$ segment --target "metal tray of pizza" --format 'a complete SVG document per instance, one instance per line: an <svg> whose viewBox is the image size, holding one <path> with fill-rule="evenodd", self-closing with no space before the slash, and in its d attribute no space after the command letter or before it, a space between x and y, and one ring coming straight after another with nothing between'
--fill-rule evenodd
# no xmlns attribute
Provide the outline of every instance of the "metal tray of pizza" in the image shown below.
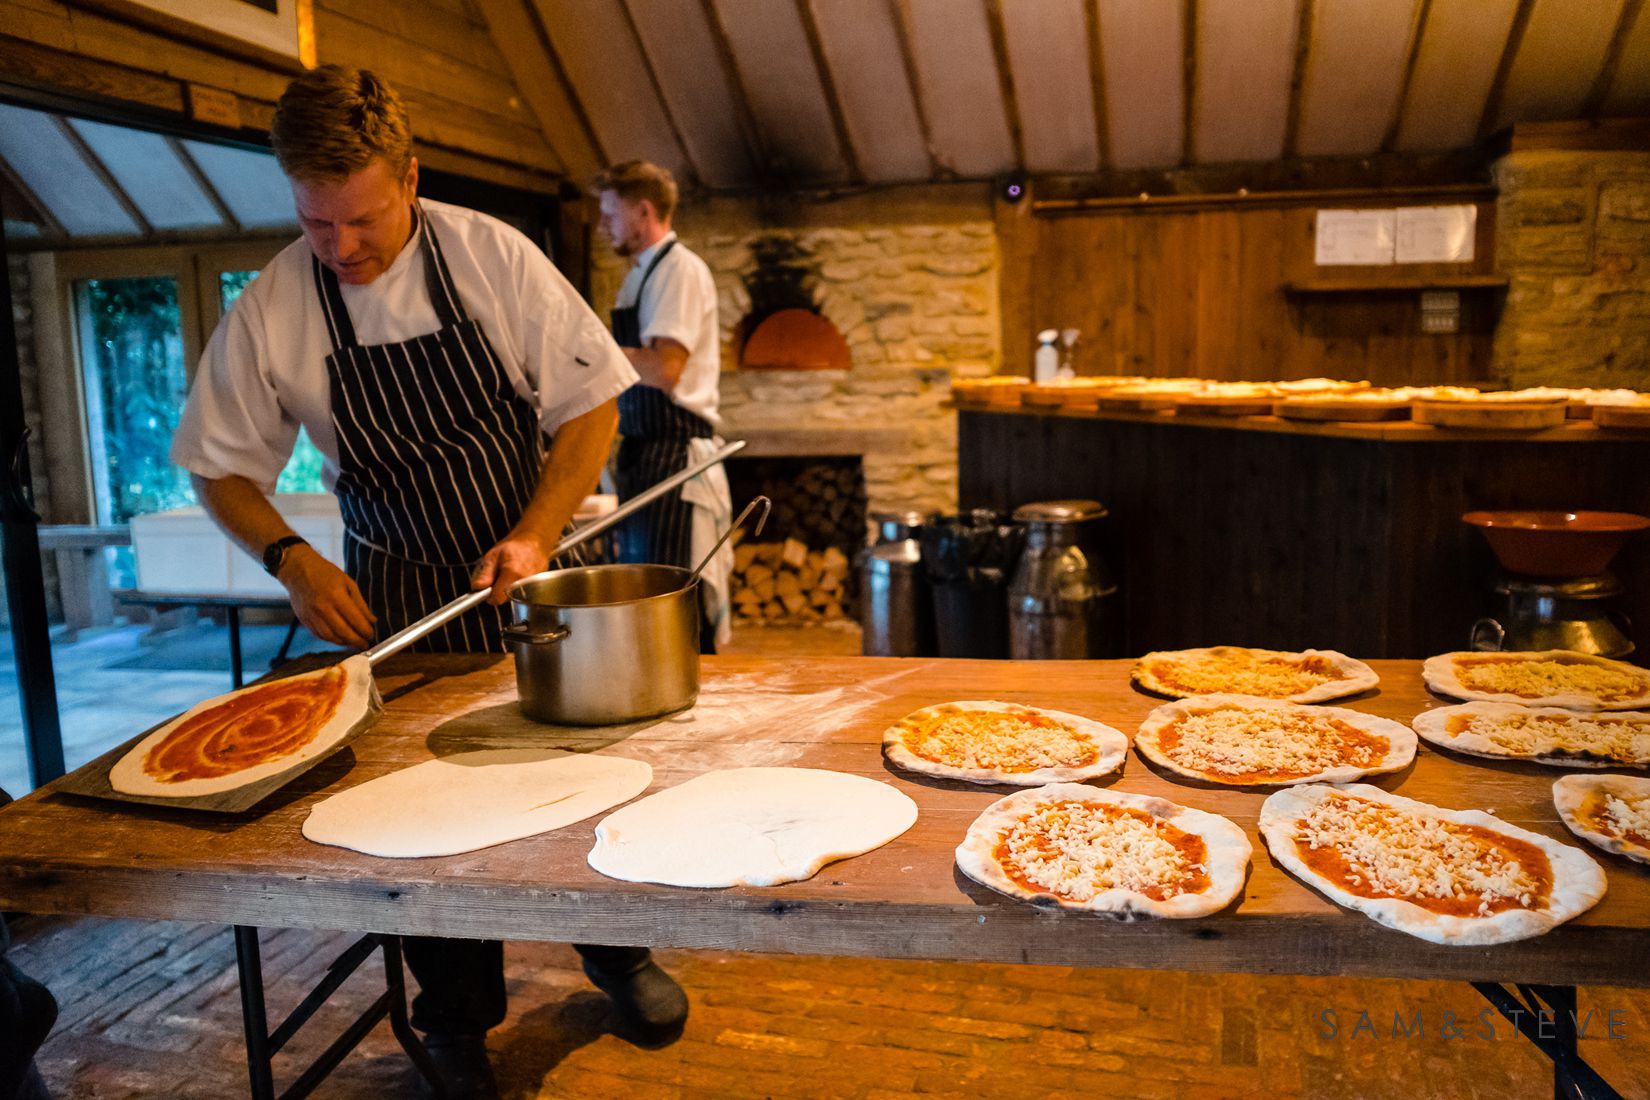
<svg viewBox="0 0 1650 1100"><path fill-rule="evenodd" d="M1413 761L1417 747L1416 733L1401 723L1347 708L1303 705L1229 694L1217 694L1187 698L1159 706L1146 717L1134 741L1140 756L1176 777L1227 786L1251 787L1320 782L1344 782L1372 775L1401 771Z"/></svg>
<svg viewBox="0 0 1650 1100"><path fill-rule="evenodd" d="M101 757L96 766L79 770L54 784L54 790L106 799L222 813L244 813L342 749L377 719L383 705L366 656L360 653L332 666L262 682L206 701Z"/></svg>
<svg viewBox="0 0 1650 1100"><path fill-rule="evenodd" d="M1450 652L1426 659L1422 669L1424 683L1434 692L1455 699L1519 703L1528 706L1549 706L1588 710L1632 710L1650 706L1650 671L1621 661L1568 650L1512 652Z"/></svg>
<svg viewBox="0 0 1650 1100"><path fill-rule="evenodd" d="M1553 790L1555 807L1566 826L1579 837L1604 850L1643 863L1650 863L1650 779L1617 775L1568 775L1556 780Z"/></svg>
<svg viewBox="0 0 1650 1100"><path fill-rule="evenodd" d="M992 803L973 823L956 851L956 866L969 878L1000 893L1039 905L1095 914L1126 921L1157 917L1188 918L1210 915L1230 905L1243 888L1253 848L1243 830L1228 819L1159 798L1068 783L1017 792Z"/></svg>
<svg viewBox="0 0 1650 1100"><path fill-rule="evenodd" d="M1556 707L1529 707L1514 703L1476 701L1422 711L1413 720L1414 731L1431 744L1452 751L1484 758L1518 760L1547 765L1584 768L1650 767L1650 711L1580 711Z"/></svg>
<svg viewBox="0 0 1650 1100"><path fill-rule="evenodd" d="M1178 698L1215 694L1238 694L1297 703L1316 703L1349 697L1376 687L1380 679L1371 667L1342 653L1328 650L1280 651L1233 646L1150 652L1138 660L1130 676L1136 686L1157 695Z"/></svg>
<svg viewBox="0 0 1650 1100"><path fill-rule="evenodd" d="M1450 946L1499 944L1538 936L1589 909L1603 897L1606 887L1604 870L1585 853L1477 810L1453 810L1397 796L1367 784L1316 784L1288 788L1270 795L1260 809L1259 829L1273 856L1295 877L1336 903L1361 912L1380 924L1434 943Z"/></svg>
<svg viewBox="0 0 1650 1100"><path fill-rule="evenodd" d="M1113 773L1123 765L1128 747L1127 737L1115 728L1075 714L995 701L958 701L926 707L905 716L884 732L883 749L889 762L907 771L978 784L1037 786L1060 782L1076 782Z"/></svg>

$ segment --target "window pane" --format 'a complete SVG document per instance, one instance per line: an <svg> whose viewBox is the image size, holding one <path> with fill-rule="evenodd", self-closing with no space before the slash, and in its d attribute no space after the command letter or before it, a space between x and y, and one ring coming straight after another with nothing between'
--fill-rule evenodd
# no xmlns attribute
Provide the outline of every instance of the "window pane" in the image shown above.
<svg viewBox="0 0 1650 1100"><path fill-rule="evenodd" d="M219 285L222 311L226 314L245 288L259 273L255 271L227 271L219 273Z"/></svg>

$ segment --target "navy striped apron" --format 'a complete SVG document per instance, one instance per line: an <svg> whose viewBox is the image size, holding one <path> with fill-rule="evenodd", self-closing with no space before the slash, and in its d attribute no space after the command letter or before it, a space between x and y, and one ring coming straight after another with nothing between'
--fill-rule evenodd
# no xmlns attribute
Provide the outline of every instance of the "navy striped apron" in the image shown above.
<svg viewBox="0 0 1650 1100"><path fill-rule="evenodd" d="M624 502L687 467L688 440L715 436L712 424L674 402L659 388L638 383L618 396L620 444L614 470L619 501ZM690 568L693 505L683 500L679 488L622 523L616 531L621 562L662 564ZM675 245L674 239L661 248L646 268L633 305L612 310L612 331L620 347L642 348L640 309L645 288L655 269Z"/></svg>
<svg viewBox="0 0 1650 1100"><path fill-rule="evenodd" d="M398 343L359 345L335 274L317 259L312 268L335 351L326 360L340 471L335 487L346 528L346 568L377 618L380 637L386 637L470 591L472 567L519 521L537 485L545 446L534 406L517 392L479 324L467 316L428 218L415 206L428 292L441 324L437 331ZM486 604L416 642L414 649L439 652L504 652L500 632L509 609Z"/></svg>

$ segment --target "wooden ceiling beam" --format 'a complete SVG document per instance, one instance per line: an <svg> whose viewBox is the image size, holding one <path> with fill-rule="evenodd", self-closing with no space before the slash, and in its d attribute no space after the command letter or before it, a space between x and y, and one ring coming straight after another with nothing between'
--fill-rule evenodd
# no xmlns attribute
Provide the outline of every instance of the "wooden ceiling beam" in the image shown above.
<svg viewBox="0 0 1650 1100"><path fill-rule="evenodd" d="M1477 140L1483 140L1493 132L1505 93L1505 88L1532 15L1536 0L1518 0L1507 38L1492 81L1476 131Z"/></svg>
<svg viewBox="0 0 1650 1100"><path fill-rule="evenodd" d="M216 187L211 181L182 140L169 135L165 140L172 151L195 183L203 192L219 217L236 234L244 233L244 228Z"/></svg>
<svg viewBox="0 0 1650 1100"><path fill-rule="evenodd" d="M645 73L659 103L664 118L675 142L681 152L683 163L691 177L690 184L696 187L703 186L704 177L689 148L674 113L671 109L658 74L643 40L629 0L618 0L623 17L642 62Z"/></svg>
<svg viewBox="0 0 1650 1100"><path fill-rule="evenodd" d="M140 236L146 240L154 236L155 230L136 203L110 171L107 166L64 116L54 114L50 116L57 129L98 179L102 182L137 228Z"/></svg>
<svg viewBox="0 0 1650 1100"><path fill-rule="evenodd" d="M1418 0L1412 15L1412 22L1406 49L1404 62L1391 120L1379 147L1381 153L1390 153L1396 147L1419 59L1421 47L1432 6L1433 0Z"/></svg>
<svg viewBox="0 0 1650 1100"><path fill-rule="evenodd" d="M737 65L731 42L713 0L700 0L713 42L731 94L736 118L759 183L770 186L774 181L774 166Z"/></svg>
<svg viewBox="0 0 1650 1100"><path fill-rule="evenodd" d="M998 80L1000 96L1009 130L1016 171L1023 173L1026 169L1023 131L1008 48L1002 0L984 0L994 62Z"/></svg>
<svg viewBox="0 0 1650 1100"><path fill-rule="evenodd" d="M1296 157L1301 119L1304 107L1305 84L1309 73L1312 34L1315 17L1315 0L1298 0L1296 35L1288 98L1282 156L1287 159Z"/></svg>
<svg viewBox="0 0 1650 1100"><path fill-rule="evenodd" d="M1183 46L1182 51L1182 72L1183 100L1182 109L1183 135L1181 164L1186 167L1194 163L1196 154L1195 141L1196 109L1198 0L1183 0L1182 15Z"/></svg>
<svg viewBox="0 0 1650 1100"><path fill-rule="evenodd" d="M70 239L70 235L63 224L5 159L0 159L0 177L30 206L33 213L38 216L51 237L65 241Z"/></svg>
<svg viewBox="0 0 1650 1100"><path fill-rule="evenodd" d="M1096 147L1096 167L1100 172L1109 169L1111 161L1109 129L1101 21L1098 8L1098 0L1083 0L1090 76L1091 105L1094 116Z"/></svg>
<svg viewBox="0 0 1650 1100"><path fill-rule="evenodd" d="M544 0L529 0L527 13L540 46L581 132L595 154L599 167L605 169L612 164L589 115L562 61L542 16L539 5Z"/></svg>
<svg viewBox="0 0 1650 1100"><path fill-rule="evenodd" d="M946 176L950 171L938 158L932 135L931 124L922 88L914 43L914 35L908 0L888 0L902 62L913 102L920 133L930 165L930 181L937 181Z"/></svg>
<svg viewBox="0 0 1650 1100"><path fill-rule="evenodd" d="M1601 64L1599 73L1583 104L1581 115L1585 118L1596 118L1601 115L1604 103L1614 82L1626 43L1644 7L1645 0L1625 0L1611 39Z"/></svg>
<svg viewBox="0 0 1650 1100"><path fill-rule="evenodd" d="M811 0L795 0L795 6L807 40L811 56L823 90L836 138L849 170L851 182L856 185L864 184L865 178L859 157L848 128L839 93L827 59L817 21L811 6Z"/></svg>
<svg viewBox="0 0 1650 1100"><path fill-rule="evenodd" d="M575 108L565 77L551 58L547 35L532 0L472 0L486 24L491 39L504 60L517 90L536 120L543 138L564 174L585 181L606 165L604 156L589 127L589 121Z"/></svg>

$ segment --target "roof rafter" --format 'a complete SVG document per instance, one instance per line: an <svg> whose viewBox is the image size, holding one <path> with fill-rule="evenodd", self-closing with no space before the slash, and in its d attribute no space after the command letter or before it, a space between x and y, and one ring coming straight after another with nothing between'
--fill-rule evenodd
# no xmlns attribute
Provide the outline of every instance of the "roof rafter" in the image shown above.
<svg viewBox="0 0 1650 1100"><path fill-rule="evenodd" d="M1383 153L1391 152L1395 147L1398 139L1420 55L1420 50L1431 11L1432 0L1418 0L1412 15L1412 22L1401 77L1395 99L1392 117L1378 150Z"/></svg>
<svg viewBox="0 0 1650 1100"><path fill-rule="evenodd" d="M1644 0L1625 0L1614 31L1601 64L1599 73L1583 104L1580 114L1586 118L1596 118L1601 114L1604 103L1615 80L1625 45L1644 7Z"/></svg>
<svg viewBox="0 0 1650 1100"><path fill-rule="evenodd" d="M133 199L113 175L107 166L65 117L53 114L50 118L57 129L90 169L111 193L116 201L137 228L141 237L147 239L154 237L155 229Z"/></svg>
<svg viewBox="0 0 1650 1100"><path fill-rule="evenodd" d="M1282 156L1287 159L1296 156L1301 118L1304 106L1305 85L1309 72L1312 40L1315 18L1315 0L1298 0L1296 35L1286 114L1285 130L1282 147Z"/></svg>
<svg viewBox="0 0 1650 1100"><path fill-rule="evenodd" d="M984 0L993 56L1002 103L1009 130L1016 170L1022 173L1026 171L1026 162L1022 124L1009 54L1002 0Z"/></svg>
<svg viewBox="0 0 1650 1100"><path fill-rule="evenodd" d="M796 10L801 21L815 68L821 83L837 141L848 166L852 183L859 184L865 183L865 176L848 128L836 84L823 48L823 42L810 0L795 0Z"/></svg>
<svg viewBox="0 0 1650 1100"><path fill-rule="evenodd" d="M643 40L629 0L618 0L619 7L642 62L643 68L660 106L664 118L675 142L682 154L683 161L692 177L691 183L703 185L703 175L687 145L682 131L670 107L656 69Z"/></svg>
<svg viewBox="0 0 1650 1100"><path fill-rule="evenodd" d="M1504 96L1506 85L1533 12L1536 0L1519 0L1476 130L1476 137L1481 140L1489 136L1494 129Z"/></svg>
<svg viewBox="0 0 1650 1100"><path fill-rule="evenodd" d="M930 180L938 180L950 171L937 157L927 106L922 89L915 48L908 0L888 0L903 66L913 101L920 133L930 165Z"/></svg>
<svg viewBox="0 0 1650 1100"><path fill-rule="evenodd" d="M740 131L745 140L758 181L771 184L774 177L774 165L758 124L729 39L713 0L700 0L718 57L730 90Z"/></svg>
<svg viewBox="0 0 1650 1100"><path fill-rule="evenodd" d="M1090 89L1096 141L1096 170L1107 171L1111 162L1109 124L1105 83L1105 72L1101 26L1097 0L1084 0L1084 12L1090 75Z"/></svg>
<svg viewBox="0 0 1650 1100"><path fill-rule="evenodd" d="M193 155L179 138L167 135L165 141L196 184L201 189L220 218L237 234L244 232L244 228L216 187L206 175Z"/></svg>
<svg viewBox="0 0 1650 1100"><path fill-rule="evenodd" d="M1183 133L1181 162L1183 166L1190 166L1195 160L1195 131L1196 117L1198 0L1183 0L1182 15L1182 78L1183 98L1182 111Z"/></svg>

